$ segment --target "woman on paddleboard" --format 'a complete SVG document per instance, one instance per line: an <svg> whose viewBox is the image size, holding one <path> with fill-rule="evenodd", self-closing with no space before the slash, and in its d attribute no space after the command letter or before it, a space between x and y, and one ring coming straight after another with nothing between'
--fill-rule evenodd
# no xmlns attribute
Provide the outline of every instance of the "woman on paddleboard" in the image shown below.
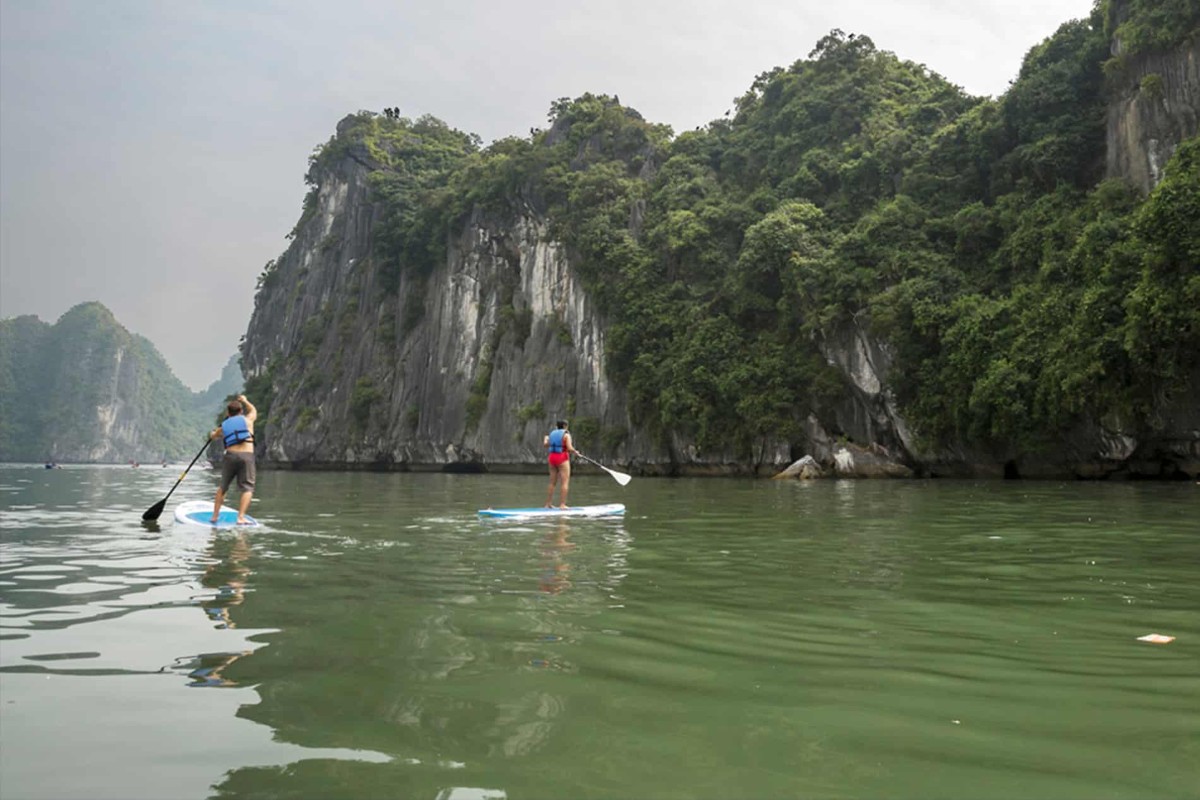
<svg viewBox="0 0 1200 800"><path fill-rule="evenodd" d="M237 518L237 524L248 524L246 513L249 507L255 483L254 423L257 416L257 410L243 394L227 404L227 418L210 435L209 439L221 439L225 449L222 465L221 483L215 497L212 522L216 524L228 488L236 477L240 493Z"/></svg>
<svg viewBox="0 0 1200 800"><path fill-rule="evenodd" d="M544 445L548 450L549 480L546 508L552 508L555 487L556 483L560 485L559 502L558 508L566 509L570 477L570 454L578 454L573 445L566 420L558 420L555 427L544 439Z"/></svg>

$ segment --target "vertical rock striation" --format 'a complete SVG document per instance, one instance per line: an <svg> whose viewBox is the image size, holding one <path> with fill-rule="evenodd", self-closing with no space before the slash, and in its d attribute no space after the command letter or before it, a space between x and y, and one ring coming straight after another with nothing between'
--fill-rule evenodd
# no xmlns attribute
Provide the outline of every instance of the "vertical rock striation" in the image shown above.
<svg viewBox="0 0 1200 800"><path fill-rule="evenodd" d="M1124 179L1146 194L1160 181L1163 168L1179 143L1200 133L1200 37L1194 37L1177 48L1164 52L1144 52L1126 58L1120 40L1114 38L1112 48L1114 59L1124 64L1113 77L1113 92L1107 115L1107 175Z"/></svg>

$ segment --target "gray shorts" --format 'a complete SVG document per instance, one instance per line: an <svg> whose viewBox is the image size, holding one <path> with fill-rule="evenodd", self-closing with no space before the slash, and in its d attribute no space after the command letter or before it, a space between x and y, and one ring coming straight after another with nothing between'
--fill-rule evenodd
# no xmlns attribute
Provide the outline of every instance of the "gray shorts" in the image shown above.
<svg viewBox="0 0 1200 800"><path fill-rule="evenodd" d="M223 456L222 467L221 490L226 492L236 477L239 490L244 492L253 490L256 476L255 457L253 452L226 451Z"/></svg>

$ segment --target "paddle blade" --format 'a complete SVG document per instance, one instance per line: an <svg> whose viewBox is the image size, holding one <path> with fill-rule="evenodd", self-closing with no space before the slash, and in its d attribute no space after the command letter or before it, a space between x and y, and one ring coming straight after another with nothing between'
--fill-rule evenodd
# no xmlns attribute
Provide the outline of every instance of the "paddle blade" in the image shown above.
<svg viewBox="0 0 1200 800"><path fill-rule="evenodd" d="M618 472L607 467L579 452L575 451L582 459L590 463L603 470L616 480L621 486L625 486L632 480L632 476L624 473Z"/></svg>
<svg viewBox="0 0 1200 800"><path fill-rule="evenodd" d="M606 468L606 471L622 486L627 485L632 479L631 475L619 472Z"/></svg>
<svg viewBox="0 0 1200 800"><path fill-rule="evenodd" d="M151 507L141 516L144 521L152 521L157 520L165 508L166 498L164 498Z"/></svg>

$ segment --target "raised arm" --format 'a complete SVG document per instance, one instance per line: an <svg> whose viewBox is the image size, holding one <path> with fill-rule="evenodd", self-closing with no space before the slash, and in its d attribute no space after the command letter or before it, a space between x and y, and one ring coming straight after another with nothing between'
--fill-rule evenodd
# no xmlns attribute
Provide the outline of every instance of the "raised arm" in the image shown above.
<svg viewBox="0 0 1200 800"><path fill-rule="evenodd" d="M253 424L257 417L257 409L243 394L238 396L238 400L243 405L244 413L248 424Z"/></svg>

